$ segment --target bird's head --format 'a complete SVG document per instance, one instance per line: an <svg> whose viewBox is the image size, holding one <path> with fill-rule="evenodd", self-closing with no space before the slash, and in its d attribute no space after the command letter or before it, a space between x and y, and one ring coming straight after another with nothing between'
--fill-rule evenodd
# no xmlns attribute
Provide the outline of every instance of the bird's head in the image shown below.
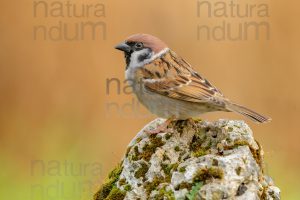
<svg viewBox="0 0 300 200"><path fill-rule="evenodd" d="M128 67L131 65L137 66L141 66L145 64L145 61L150 62L157 57L157 55L161 54L168 49L167 45L162 41L156 37L153 36L148 34L136 34L129 37L123 42L117 45L115 48L124 52L127 66Z"/></svg>

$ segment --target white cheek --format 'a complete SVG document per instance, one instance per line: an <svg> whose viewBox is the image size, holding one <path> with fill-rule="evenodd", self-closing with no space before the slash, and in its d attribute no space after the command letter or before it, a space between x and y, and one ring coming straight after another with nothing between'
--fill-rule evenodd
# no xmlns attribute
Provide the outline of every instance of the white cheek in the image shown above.
<svg viewBox="0 0 300 200"><path fill-rule="evenodd" d="M138 59L140 55L147 53L148 50L146 49L140 51L132 52L130 61L131 60L129 64L128 68L136 68L141 67L160 57L162 56L170 50L167 47L160 52L156 54L155 55L152 51L150 56L151 57L140 62L139 61Z"/></svg>
<svg viewBox="0 0 300 200"><path fill-rule="evenodd" d="M125 73L126 80L129 80L128 83L132 82L135 78L135 73L136 69L137 69L150 62L153 56L153 53L151 53L151 55L150 59L147 59L141 62L138 61L138 57L143 54L147 53L148 50L146 49L143 50L134 52L131 55L130 62L128 67Z"/></svg>
<svg viewBox="0 0 300 200"><path fill-rule="evenodd" d="M153 57L153 53L151 53L151 57L150 58L145 60L141 62L140 63L138 59L139 57L139 56L143 54L148 53L149 50L147 49L142 49L144 50L134 52L131 54L130 65L129 63L129 68L136 68L141 67L147 63L147 62L151 61L152 57Z"/></svg>
<svg viewBox="0 0 300 200"><path fill-rule="evenodd" d="M165 54L165 53L169 51L168 47L167 49L166 47L165 49L158 53L157 54L151 53L151 57L148 59L146 59L141 62L138 61L138 57L142 54L144 54L149 50L145 49L140 51L133 52L131 55L131 57L129 65L125 73L126 80L132 80L130 81L131 83L134 79L135 81L135 73L136 69L137 69L144 66L145 65L158 58Z"/></svg>
<svg viewBox="0 0 300 200"><path fill-rule="evenodd" d="M126 72L125 70L125 77L128 82L129 83L133 82L131 81L134 80L134 73L135 69L128 67L130 68L127 68Z"/></svg>

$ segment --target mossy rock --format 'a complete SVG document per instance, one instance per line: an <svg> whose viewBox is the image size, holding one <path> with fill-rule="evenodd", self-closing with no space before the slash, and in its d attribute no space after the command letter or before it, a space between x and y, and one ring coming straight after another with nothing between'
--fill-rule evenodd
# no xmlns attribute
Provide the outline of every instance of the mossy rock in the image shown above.
<svg viewBox="0 0 300 200"><path fill-rule="evenodd" d="M137 135L133 141L129 144L122 162L113 170L109 174L107 180L103 183L98 192L94 195L94 200L101 200L142 199L170 200L181 199L234 199L238 196L239 198L248 199L253 196L257 199L278 199L280 191L274 185L264 174L263 167L263 152L262 148L254 138L248 125L241 121L225 120L219 120L214 122L183 120L172 122L168 127L167 131L154 135L148 135L146 130L152 130L165 121L161 119L157 119L149 124L141 131Z"/></svg>

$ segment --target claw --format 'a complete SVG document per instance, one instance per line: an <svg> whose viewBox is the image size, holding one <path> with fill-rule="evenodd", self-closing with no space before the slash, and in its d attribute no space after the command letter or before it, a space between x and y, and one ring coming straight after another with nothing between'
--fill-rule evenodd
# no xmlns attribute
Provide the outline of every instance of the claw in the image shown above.
<svg viewBox="0 0 300 200"><path fill-rule="evenodd" d="M172 122L174 118L173 117L168 119L163 123L161 124L155 129L153 130L146 130L145 132L149 135L158 134L164 132L166 132L170 123Z"/></svg>

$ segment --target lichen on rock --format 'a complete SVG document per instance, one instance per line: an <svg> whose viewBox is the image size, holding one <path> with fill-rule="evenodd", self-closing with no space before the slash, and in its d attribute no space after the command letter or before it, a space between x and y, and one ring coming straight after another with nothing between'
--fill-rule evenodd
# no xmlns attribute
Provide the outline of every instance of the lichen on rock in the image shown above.
<svg viewBox="0 0 300 200"><path fill-rule="evenodd" d="M275 199L280 199L280 190L275 186L271 179L264 174L263 165L263 151L260 145L256 142L250 129L243 121L223 120L219 120L215 122L195 121L176 121L172 122L164 133L160 133L156 135L148 135L147 130L154 129L165 120L161 119L156 119L150 123L136 135L129 145L125 155L120 165L109 175L109 179L104 183L94 197L95 200L125 199L129 200L140 199L177 199L181 200L188 199L204 199L209 200L228 199L247 200L264 199L268 200Z"/></svg>

